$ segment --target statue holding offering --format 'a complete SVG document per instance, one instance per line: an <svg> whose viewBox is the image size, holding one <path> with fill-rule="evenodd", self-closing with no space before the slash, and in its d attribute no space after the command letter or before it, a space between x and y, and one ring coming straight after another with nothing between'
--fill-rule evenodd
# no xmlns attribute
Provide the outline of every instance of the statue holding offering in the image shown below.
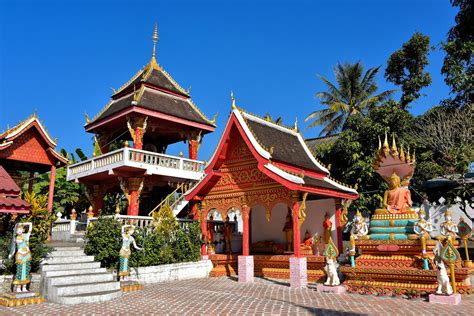
<svg viewBox="0 0 474 316"><path fill-rule="evenodd" d="M9 259L15 255L16 272L13 283L15 292L27 292L27 286L30 282L30 267L32 258L31 253L29 247L29 241L32 230L32 222L27 222L25 223L20 223L15 225L14 230L14 234L11 245L11 250L9 255ZM26 233L25 231L25 227L29 227ZM14 254L16 249L16 255Z"/></svg>
<svg viewBox="0 0 474 316"><path fill-rule="evenodd" d="M120 263L119 276L121 281L127 281L130 274L128 265L128 261L131 254L130 244L132 244L134 248L138 250L142 250L142 248L138 247L133 236L132 236L135 231L135 226L131 225L123 225L121 229L122 235L122 246L119 253L120 257Z"/></svg>

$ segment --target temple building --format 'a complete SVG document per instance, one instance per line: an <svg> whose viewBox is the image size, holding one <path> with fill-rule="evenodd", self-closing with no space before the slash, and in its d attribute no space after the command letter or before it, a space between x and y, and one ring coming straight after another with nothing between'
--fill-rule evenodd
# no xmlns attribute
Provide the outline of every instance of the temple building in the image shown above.
<svg viewBox="0 0 474 316"><path fill-rule="evenodd" d="M41 173L50 172L50 181L48 197L48 211L52 211L53 205L54 185L56 168L65 166L68 160L55 150L57 143L49 134L41 122L35 114L12 128L9 128L0 134L0 213L15 213L24 214L29 212L29 205L19 198L20 190L23 181L21 172L28 174L28 191L31 192L35 177L35 173Z"/></svg>
<svg viewBox="0 0 474 316"><path fill-rule="evenodd" d="M193 102L189 94L156 61L156 44L158 40L158 31L156 26L152 37L154 45L152 57L149 63L113 94L108 104L92 120L86 119L85 130L95 135L97 149L93 158L68 167L67 179L77 181L86 185L90 201L96 215L104 206L104 197L107 192L123 191L128 201L127 215L148 215L160 201L176 189L192 183L202 178L204 163L198 160L198 150L204 135L215 130L215 120L208 119ZM187 157L166 155L167 146L178 142L187 142L189 150Z"/></svg>
<svg viewBox="0 0 474 316"><path fill-rule="evenodd" d="M324 257L315 255L330 238L342 248L342 233L341 206L344 200L353 200L358 198L357 191L331 178L329 170L318 161L305 142L297 127L289 128L272 121L270 117L262 118L248 113L236 106L233 98L232 111L215 153L206 167L204 178L185 194L192 206L191 210L196 216L201 215L202 234L208 238L208 245L202 247L202 257L208 256L213 262L214 268L210 275L226 275L238 273L239 281L247 282L253 280L254 275L266 277L290 278L292 287L305 286L308 278L313 281L320 280L323 276ZM207 223L215 218L216 212L223 219L236 217L237 213L242 219L242 239L241 256L234 255L234 249L227 255L214 253L212 237L215 233L213 226ZM321 244L317 250L312 243L313 237L316 233L321 237Z"/></svg>

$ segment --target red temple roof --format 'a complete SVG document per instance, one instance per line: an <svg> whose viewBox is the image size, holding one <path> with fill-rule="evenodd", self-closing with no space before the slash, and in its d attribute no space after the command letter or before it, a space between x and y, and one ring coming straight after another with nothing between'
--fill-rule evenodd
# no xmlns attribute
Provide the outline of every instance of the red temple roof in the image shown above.
<svg viewBox="0 0 474 316"><path fill-rule="evenodd" d="M26 202L19 198L20 189L15 182L0 164L0 213L29 213L30 205Z"/></svg>
<svg viewBox="0 0 474 316"><path fill-rule="evenodd" d="M216 183L214 177L219 177L218 164L224 159L222 153L232 128L236 128L258 162L258 169L269 177L291 190L306 192L313 195L325 197L336 197L350 199L358 199L358 194L356 190L331 178L328 169L319 162L312 151L308 147L302 135L294 128L285 127L270 120L247 113L234 107L222 137L216 150L205 170L206 175L187 195L187 200L191 199L198 194L203 195Z"/></svg>
<svg viewBox="0 0 474 316"><path fill-rule="evenodd" d="M67 164L68 160L55 150L56 142L47 131L37 116L35 114L12 128L10 128L0 134L0 159L14 160L29 163L33 163L47 165L63 165Z"/></svg>

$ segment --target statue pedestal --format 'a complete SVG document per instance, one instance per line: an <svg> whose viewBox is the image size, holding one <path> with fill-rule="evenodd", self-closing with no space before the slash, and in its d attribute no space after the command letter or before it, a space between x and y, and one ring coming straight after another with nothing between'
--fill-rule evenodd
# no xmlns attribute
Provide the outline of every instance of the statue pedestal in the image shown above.
<svg viewBox="0 0 474 316"><path fill-rule="evenodd" d="M299 257L290 257L290 287L293 288L306 288L307 286L307 258L305 257L297 258Z"/></svg>
<svg viewBox="0 0 474 316"><path fill-rule="evenodd" d="M346 287L342 285L335 286L331 286L322 284L318 284L317 286L317 290L318 292L327 293L331 293L339 295L342 294L346 293Z"/></svg>
<svg viewBox="0 0 474 316"><path fill-rule="evenodd" d="M441 304L456 305L460 304L461 302L461 295L459 294L446 295L430 294L429 297L429 303Z"/></svg>
<svg viewBox="0 0 474 316"><path fill-rule="evenodd" d="M250 283L254 281L254 257L252 256L238 256L238 281L244 283Z"/></svg>
<svg viewBox="0 0 474 316"><path fill-rule="evenodd" d="M133 281L129 280L130 281L121 281L120 283L121 291L123 292L127 292L143 290L144 286L137 281Z"/></svg>
<svg viewBox="0 0 474 316"><path fill-rule="evenodd" d="M0 295L0 306L8 306L8 307L25 305L34 304L39 304L45 301L45 299L39 296L39 294L35 292L10 292L12 293L7 293Z"/></svg>

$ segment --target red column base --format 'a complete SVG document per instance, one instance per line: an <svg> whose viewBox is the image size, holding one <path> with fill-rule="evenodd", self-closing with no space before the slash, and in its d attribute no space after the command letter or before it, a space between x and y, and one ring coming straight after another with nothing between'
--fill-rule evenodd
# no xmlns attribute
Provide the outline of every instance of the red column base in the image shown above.
<svg viewBox="0 0 474 316"><path fill-rule="evenodd" d="M290 257L290 287L293 288L306 288L307 286L307 258L305 257L297 258L299 257Z"/></svg>
<svg viewBox="0 0 474 316"><path fill-rule="evenodd" d="M253 256L238 256L238 281L242 283L250 283L254 282L254 260Z"/></svg>

